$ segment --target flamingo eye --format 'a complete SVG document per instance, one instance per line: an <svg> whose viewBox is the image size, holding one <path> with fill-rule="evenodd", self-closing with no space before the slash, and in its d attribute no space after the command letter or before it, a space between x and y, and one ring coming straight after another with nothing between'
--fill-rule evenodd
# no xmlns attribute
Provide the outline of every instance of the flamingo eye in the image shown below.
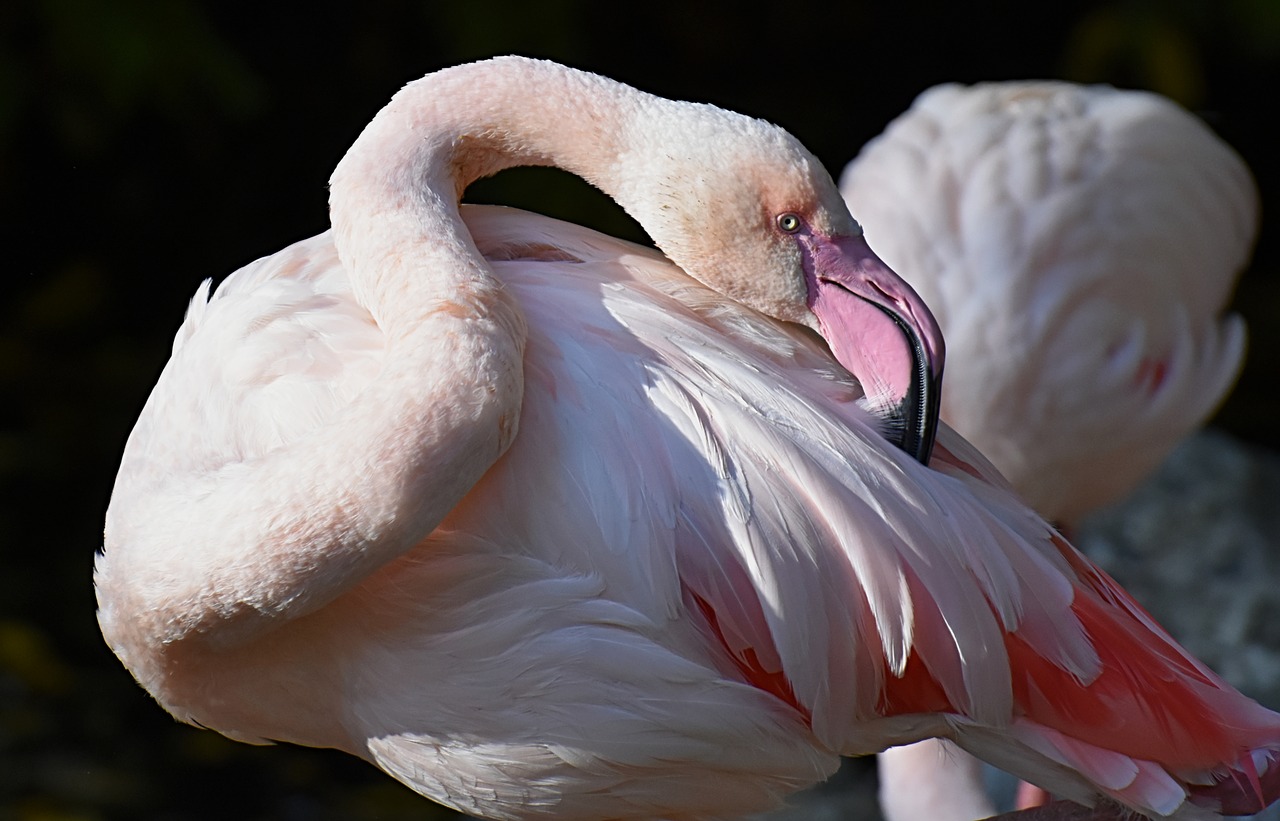
<svg viewBox="0 0 1280 821"><path fill-rule="evenodd" d="M777 224L781 230L787 233L794 233L800 229L801 225L801 220L795 213L785 213L777 216Z"/></svg>

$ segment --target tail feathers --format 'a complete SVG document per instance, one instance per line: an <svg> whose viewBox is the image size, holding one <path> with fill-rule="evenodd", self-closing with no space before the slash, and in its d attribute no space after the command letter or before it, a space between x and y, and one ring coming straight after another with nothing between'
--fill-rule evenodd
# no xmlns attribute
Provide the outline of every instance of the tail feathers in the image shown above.
<svg viewBox="0 0 1280 821"><path fill-rule="evenodd" d="M1097 791L1150 816L1187 819L1256 813L1280 797L1280 716L1246 697L1186 653L1124 590L1062 541L1058 548L1079 575L1071 610L1099 653L1099 669L1085 681L1038 653L1015 632L1006 636L1018 716L1005 732L1018 747L1034 751L1036 760L1053 764L1039 772L1012 770L1045 788L1079 800L1080 776ZM962 727L956 739L976 754L990 756L989 744L967 745ZM1063 769L1079 774L1063 778Z"/></svg>
<svg viewBox="0 0 1280 821"><path fill-rule="evenodd" d="M1071 609L1097 650L1100 662L1098 674L1083 682L1035 652L1014 633L1007 640L1012 665L1021 673L1015 677L1015 699L1030 719L1093 744L1138 758L1161 762L1178 772L1208 771L1233 763L1247 751L1280 748L1280 716L1244 696L1183 650L1119 585L1062 541L1059 549L1080 575Z"/></svg>
<svg viewBox="0 0 1280 821"><path fill-rule="evenodd" d="M1176 819L1180 821L1203 821L1219 817L1214 808L1188 802L1189 788L1159 764L1130 757L1080 741L1026 719L1019 719L1010 727L999 730L957 722L954 740L971 753L1056 795L1087 805L1094 805L1101 794L1150 817Z"/></svg>
<svg viewBox="0 0 1280 821"><path fill-rule="evenodd" d="M1221 814L1230 816L1249 815L1260 812L1280 797L1280 749L1272 748L1263 750L1255 750L1248 755L1242 756L1235 766L1213 776L1213 784L1194 784L1190 786L1191 802L1217 809Z"/></svg>
<svg viewBox="0 0 1280 821"><path fill-rule="evenodd" d="M1000 729L971 725L961 719L954 722L956 742L971 753L1059 796L1092 806L1101 794L1150 817L1193 821L1259 813L1280 795L1280 763L1275 759L1279 751L1263 750L1243 754L1233 766L1213 772L1174 772L1161 763L1135 758L1093 745L1026 719L1017 719L1011 727Z"/></svg>

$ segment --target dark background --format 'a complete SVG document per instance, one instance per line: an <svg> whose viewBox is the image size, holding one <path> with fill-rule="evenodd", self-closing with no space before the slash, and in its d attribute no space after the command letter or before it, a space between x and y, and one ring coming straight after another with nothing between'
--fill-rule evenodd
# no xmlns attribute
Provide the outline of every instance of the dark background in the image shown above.
<svg viewBox="0 0 1280 821"><path fill-rule="evenodd" d="M445 65L509 51L548 57L606 74L665 96L711 102L779 122L803 140L835 173L920 91L937 82L1050 77L1156 89L1203 115L1251 164L1265 200L1278 188L1277 135L1262 126L1276 116L1280 60L1280 0L1116 0L1112 2L848 2L826 8L783 2L762 5L656 0L632 5L591 0L318 3L200 2L193 0L9 0L0 9L0 343L0 819L189 818L431 818L434 807L358 761L327 751L248 747L174 723L135 685L101 642L94 622L91 565L120 450L197 284L326 227L326 181L333 165L372 113L404 82ZM1261 239L1235 305L1250 323L1251 354L1244 378L1215 423L1265 448L1280 448L1273 374L1280 348L1276 220L1265 211ZM473 190L473 198L522 205L636 239L640 232L604 197L554 171L512 172Z"/></svg>

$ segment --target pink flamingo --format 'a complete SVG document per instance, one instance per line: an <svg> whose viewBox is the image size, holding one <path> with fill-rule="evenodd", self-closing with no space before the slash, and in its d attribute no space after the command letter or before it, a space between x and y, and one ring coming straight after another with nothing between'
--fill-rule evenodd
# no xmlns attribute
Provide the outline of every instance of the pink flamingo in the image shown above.
<svg viewBox="0 0 1280 821"><path fill-rule="evenodd" d="M440 71L404 88L366 129L332 175L332 230L237 271L211 296L202 285L124 453L95 574L103 635L128 669L174 716L253 744L273 740L341 749L370 761L426 797L490 819L724 818L762 809L833 772L839 758L939 735L1082 803L1107 795L1145 814L1188 818L1256 808L1280 791L1280 717L1240 695L1181 650L1123 592L1005 489L992 467L947 428L931 448L942 342L918 297L868 250L829 175L781 129L709 106L673 102L552 63L506 58ZM642 223L667 256L529 213L457 206L470 181L516 164L555 164L598 184Z"/></svg>
<svg viewBox="0 0 1280 821"><path fill-rule="evenodd" d="M941 416L982 451L1041 514L1064 525L1123 497L1214 410L1236 379L1244 351L1244 321L1223 311L1237 276L1247 260L1257 227L1257 196L1250 174L1236 154L1195 117L1157 94L1050 82L1014 82L932 88L867 147L843 172L842 191L884 260L910 281L938 317L952 354ZM933 742L887 752L880 757L883 807L890 819L972 819L992 813L974 760Z"/></svg>

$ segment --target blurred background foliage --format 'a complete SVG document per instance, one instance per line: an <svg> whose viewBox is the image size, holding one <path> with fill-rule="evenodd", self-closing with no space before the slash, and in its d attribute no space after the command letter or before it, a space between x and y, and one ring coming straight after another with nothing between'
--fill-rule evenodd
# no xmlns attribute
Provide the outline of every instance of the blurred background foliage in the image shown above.
<svg viewBox="0 0 1280 821"><path fill-rule="evenodd" d="M130 679L97 636L90 573L119 452L197 284L326 227L326 182L331 167L373 112L405 81L445 65L508 51L548 57L601 72L667 96L712 102L779 122L801 138L835 173L918 93L935 82L1048 77L1153 89L1197 111L1246 157L1267 199L1279 186L1273 119L1280 85L1280 0L1110 0L1050 3L848 0L837 7L659 0L626 6L586 0L383 0L270 4L240 0L10 0L0 5L0 231L6 239L0 290L0 507L0 819L432 818L433 807L356 760L326 751L247 747L171 722ZM1247 372L1216 423L1264 447L1280 447L1275 367L1280 351L1276 218L1265 211L1262 239L1235 302L1250 323L1251 351ZM636 239L640 230L603 196L555 171L513 171L474 188L470 198L529 207Z"/></svg>

